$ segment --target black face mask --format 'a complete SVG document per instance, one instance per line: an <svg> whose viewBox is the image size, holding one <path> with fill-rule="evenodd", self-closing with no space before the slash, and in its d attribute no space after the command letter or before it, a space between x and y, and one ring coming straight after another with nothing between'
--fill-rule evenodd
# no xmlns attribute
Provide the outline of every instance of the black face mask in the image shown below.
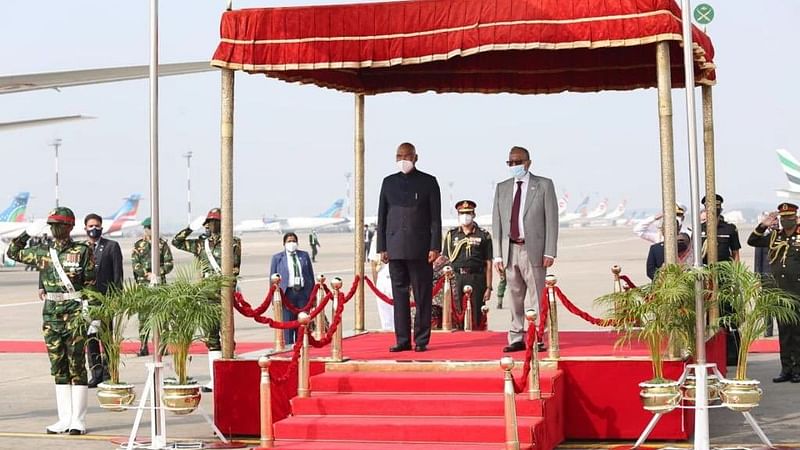
<svg viewBox="0 0 800 450"><path fill-rule="evenodd" d="M87 234L90 238L95 239L99 239L102 234L102 228L89 228L91 229L87 230Z"/></svg>
<svg viewBox="0 0 800 450"><path fill-rule="evenodd" d="M59 223L51 224L51 230L54 238L59 240L68 239L69 235L72 228L70 225Z"/></svg>
<svg viewBox="0 0 800 450"><path fill-rule="evenodd" d="M797 219L795 218L788 219L781 218L780 221L781 227L784 229L789 229L794 228L797 224Z"/></svg>
<svg viewBox="0 0 800 450"><path fill-rule="evenodd" d="M679 253L683 253L684 252L688 249L689 245L688 242L682 241L678 241L677 244L677 249Z"/></svg>

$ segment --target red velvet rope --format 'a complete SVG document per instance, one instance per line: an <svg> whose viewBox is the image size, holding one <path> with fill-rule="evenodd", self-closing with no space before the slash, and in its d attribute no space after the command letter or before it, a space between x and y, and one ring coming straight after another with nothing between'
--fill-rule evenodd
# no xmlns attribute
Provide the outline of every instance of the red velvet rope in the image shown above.
<svg viewBox="0 0 800 450"><path fill-rule="evenodd" d="M313 337L309 332L308 336L310 345L316 348L323 348L331 342L336 331L341 322L342 315L346 301L345 300L345 295L340 292L339 291L337 308L332 319L332 321L325 336L318 340ZM332 295L328 296L332 298Z"/></svg>
<svg viewBox="0 0 800 450"><path fill-rule="evenodd" d="M261 315L268 310L269 306L271 305L274 294L275 285L271 284L269 289L264 300L260 306L254 309L250 307L250 309L254 315ZM235 306L237 301L237 297L243 301L248 307L250 306L244 299L243 294L239 291L234 291L234 304Z"/></svg>
<svg viewBox="0 0 800 450"><path fill-rule="evenodd" d="M293 377L296 372L303 342L303 338L298 338L295 342L292 348L292 358L285 372L280 376L272 377L270 381L278 384L282 384L292 377ZM307 327L300 325L296 336L301 337L307 332Z"/></svg>
<svg viewBox="0 0 800 450"><path fill-rule="evenodd" d="M444 285L445 279L444 275L438 279L436 284L433 286L432 293L432 297L434 297L439 294L443 287Z"/></svg>
<svg viewBox="0 0 800 450"><path fill-rule="evenodd" d="M624 290L628 290L634 288L636 288L636 286L630 279L627 275L620 275L619 277L621 281L622 281L626 284L623 288Z"/></svg>
<svg viewBox="0 0 800 450"><path fill-rule="evenodd" d="M462 296L461 307L461 314L455 308L451 308L453 318L455 323L461 323L463 324L466 312L466 305L469 300L468 296L465 292Z"/></svg>
<svg viewBox="0 0 800 450"><path fill-rule="evenodd" d="M515 393L522 393L527 386L529 373L531 369L532 354L536 347L536 327L529 327L526 336L526 353L523 362L524 364L522 376L520 381L512 377Z"/></svg>
<svg viewBox="0 0 800 450"><path fill-rule="evenodd" d="M351 298L352 299L357 290L359 286L359 283L360 277L357 273L354 278L353 282L349 291L345 296L344 303L348 302Z"/></svg>
<svg viewBox="0 0 800 450"><path fill-rule="evenodd" d="M315 283L308 300L305 306L301 308L296 307L287 297L284 291L281 290L282 303L285 308L290 312L295 315L297 315L301 312L308 312L314 304L315 299L319 288L319 284Z"/></svg>
<svg viewBox="0 0 800 450"><path fill-rule="evenodd" d="M537 335L543 339L544 335L544 332L548 318L550 301L549 300L549 288L544 288L540 296L540 312L539 323L537 329Z"/></svg>
<svg viewBox="0 0 800 450"><path fill-rule="evenodd" d="M572 303L558 287L553 288L557 296L568 311L577 316L592 324L605 327L611 325L612 321L605 319L599 319L582 310Z"/></svg>
<svg viewBox="0 0 800 450"><path fill-rule="evenodd" d="M378 290L373 281L369 278L365 276L364 280L366 284L379 299L392 306L394 306L394 302L393 299L382 292ZM438 295L444 285L445 280L442 276L433 287L432 292L432 297ZM415 302L411 301L410 307L414 307L416 306Z"/></svg>

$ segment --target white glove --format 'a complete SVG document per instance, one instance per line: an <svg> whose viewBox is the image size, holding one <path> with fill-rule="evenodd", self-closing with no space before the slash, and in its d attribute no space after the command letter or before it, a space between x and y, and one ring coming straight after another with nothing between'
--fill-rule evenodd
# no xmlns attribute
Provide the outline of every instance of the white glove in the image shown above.
<svg viewBox="0 0 800 450"><path fill-rule="evenodd" d="M45 220L37 220L32 222L26 227L25 231L28 235L32 237L34 236L38 236L45 232L48 226Z"/></svg>
<svg viewBox="0 0 800 450"><path fill-rule="evenodd" d="M101 328L102 324L100 320L92 320L88 328L87 334L89 335L96 334L99 330Z"/></svg>
<svg viewBox="0 0 800 450"><path fill-rule="evenodd" d="M193 230L194 231L196 231L202 228L204 224L205 220L205 216L200 216L193 221L189 224L189 228Z"/></svg>

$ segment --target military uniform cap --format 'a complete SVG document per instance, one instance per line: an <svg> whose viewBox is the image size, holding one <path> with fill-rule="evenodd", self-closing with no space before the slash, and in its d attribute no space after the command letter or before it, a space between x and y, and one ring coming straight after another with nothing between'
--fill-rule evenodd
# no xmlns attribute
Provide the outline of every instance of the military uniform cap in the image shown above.
<svg viewBox="0 0 800 450"><path fill-rule="evenodd" d="M724 200L722 196L718 194L715 194L715 199L717 204L720 204L724 202ZM705 204L706 202L706 197L704 196L701 201L701 203Z"/></svg>
<svg viewBox="0 0 800 450"><path fill-rule="evenodd" d="M456 210L460 213L474 213L476 207L476 203L471 200L461 200L455 204Z"/></svg>
<svg viewBox="0 0 800 450"><path fill-rule="evenodd" d="M221 220L221 209L219 208L212 208L208 213L204 222L204 224L211 220Z"/></svg>
<svg viewBox="0 0 800 450"><path fill-rule="evenodd" d="M151 219L152 218L148 217L142 221L141 225L145 228L151 228Z"/></svg>
<svg viewBox="0 0 800 450"><path fill-rule="evenodd" d="M683 216L685 213L685 209L682 205L678 204L676 204L676 214L680 216Z"/></svg>
<svg viewBox="0 0 800 450"><path fill-rule="evenodd" d="M66 207L58 207L50 211L48 215L47 222L49 224L62 224L75 225L75 218L74 214L72 210Z"/></svg>
<svg viewBox="0 0 800 450"><path fill-rule="evenodd" d="M778 205L779 216L792 216L797 214L798 206L794 204L786 202L784 202Z"/></svg>

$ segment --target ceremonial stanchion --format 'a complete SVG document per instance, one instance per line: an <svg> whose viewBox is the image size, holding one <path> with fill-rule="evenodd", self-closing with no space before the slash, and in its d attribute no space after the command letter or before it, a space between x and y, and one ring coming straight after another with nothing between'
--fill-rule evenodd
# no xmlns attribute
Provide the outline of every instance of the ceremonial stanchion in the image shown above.
<svg viewBox="0 0 800 450"><path fill-rule="evenodd" d="M273 420L271 406L271 392L269 371L270 361L268 356L263 356L258 359L258 364L261 370L260 389L260 446L256 450L273 448L274 440Z"/></svg>
<svg viewBox="0 0 800 450"><path fill-rule="evenodd" d="M271 276L270 280L274 288L272 304L273 310L273 317L275 322L283 322L283 310L281 290L280 286L281 276L276 273ZM285 343L283 330L279 328L274 328L275 332L274 347L274 352L277 353L285 350Z"/></svg>
<svg viewBox="0 0 800 450"><path fill-rule="evenodd" d="M342 352L342 342L343 336L342 325L340 321L333 335L331 360L334 362L341 362L344 360ZM333 306L332 322L336 322L336 312L339 307L339 296L343 283L341 278L336 277L332 280L331 285L333 291L332 308Z"/></svg>
<svg viewBox="0 0 800 450"><path fill-rule="evenodd" d="M506 440L505 445L505 450L520 450L515 399L515 391L512 370L514 366L513 358L506 356L500 359L500 365L504 372L504 406L505 428L505 436Z"/></svg>
<svg viewBox="0 0 800 450"><path fill-rule="evenodd" d="M314 337L318 340L322 339L325 334L324 326L325 322L325 316L324 309L317 314L315 318L315 324ZM318 307L322 302L326 294L325 295L324 285L326 281L326 277L320 274L317 278L317 282L318 288L316 294L315 307Z"/></svg>
<svg viewBox="0 0 800 450"><path fill-rule="evenodd" d="M472 304L471 300L473 291L473 288L469 285L465 285L463 289L464 294L466 298L466 302L464 310L464 330L469 332L473 330L472 309Z"/></svg>
<svg viewBox="0 0 800 450"><path fill-rule="evenodd" d="M528 396L530 400L537 400L541 398L541 394L539 376L539 368L538 353L535 348L531 353L530 368L528 376ZM537 314L535 310L529 309L525 313L529 328L536 328L537 324ZM536 341L534 341L534 345L536 345Z"/></svg>
<svg viewBox="0 0 800 450"><path fill-rule="evenodd" d="M623 292L622 282L620 277L621 271L621 267L618 265L614 265L610 268L614 278L613 289L613 293L618 293Z"/></svg>
<svg viewBox="0 0 800 450"><path fill-rule="evenodd" d="M305 312L300 312L298 315L298 321L301 326L300 328L304 330L302 338L302 344L300 356L300 361L298 371L298 385L297 396L301 398L306 398L310 396L309 382L310 366L310 357L309 353L310 349L309 342L309 331L306 327L310 323L311 319L309 315Z"/></svg>
<svg viewBox="0 0 800 450"><path fill-rule="evenodd" d="M453 329L452 322L453 294L452 296L452 280L454 277L453 269L449 266L445 266L443 270L445 279L443 287L444 291L442 311L442 331L450 331Z"/></svg>
<svg viewBox="0 0 800 450"><path fill-rule="evenodd" d="M558 279L553 275L547 275L545 282L548 293L549 306L548 317L549 333L548 358L556 361L559 357L558 328L557 307L555 288Z"/></svg>

